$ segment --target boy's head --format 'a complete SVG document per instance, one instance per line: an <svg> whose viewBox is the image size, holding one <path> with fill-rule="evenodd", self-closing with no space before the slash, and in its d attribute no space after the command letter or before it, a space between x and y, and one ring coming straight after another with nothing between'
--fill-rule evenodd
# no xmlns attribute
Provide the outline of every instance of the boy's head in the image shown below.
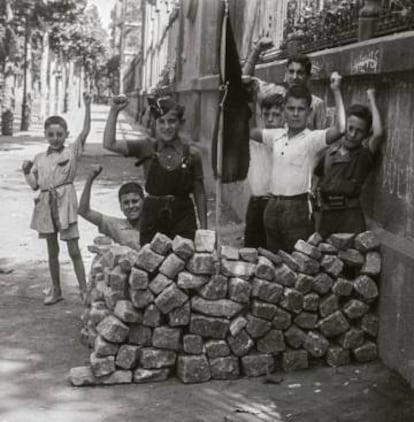
<svg viewBox="0 0 414 422"><path fill-rule="evenodd" d="M283 126L283 116L284 100L284 96L278 93L274 93L265 97L260 103L261 112L264 128L269 129L275 128L279 128Z"/></svg>
<svg viewBox="0 0 414 422"><path fill-rule="evenodd" d="M141 185L135 182L128 182L121 186L118 192L118 196L121 209L128 221L135 221L139 219L141 214L142 206L144 198L144 193Z"/></svg>
<svg viewBox="0 0 414 422"><path fill-rule="evenodd" d="M310 59L306 56L300 55L296 55L289 58L287 64L285 76L285 80L289 87L296 85L306 85L311 75L312 65Z"/></svg>
<svg viewBox="0 0 414 422"><path fill-rule="evenodd" d="M45 132L45 136L49 143L51 149L56 150L60 150L63 146L65 141L69 135L69 131L68 130L66 121L62 117L54 115L56 116L51 116L46 119L44 125Z"/></svg>
<svg viewBox="0 0 414 422"><path fill-rule="evenodd" d="M156 99L149 99L149 104L151 108L151 112L155 119L155 130L156 138L166 142L174 141L178 136L180 128L184 121L184 113L185 107L179 104L170 97L164 97Z"/></svg>
<svg viewBox="0 0 414 422"><path fill-rule="evenodd" d="M306 128L307 120L309 115L311 111L311 106L312 98L310 92L306 86L300 85L295 85L288 89L285 99L285 107L284 112L286 121L289 129L298 130L302 130Z"/></svg>
<svg viewBox="0 0 414 422"><path fill-rule="evenodd" d="M359 147L364 139L370 134L372 125L372 114L370 110L367 106L358 104L354 104L349 107L347 111L347 118L346 131L345 135L344 142L345 147L351 149Z"/></svg>

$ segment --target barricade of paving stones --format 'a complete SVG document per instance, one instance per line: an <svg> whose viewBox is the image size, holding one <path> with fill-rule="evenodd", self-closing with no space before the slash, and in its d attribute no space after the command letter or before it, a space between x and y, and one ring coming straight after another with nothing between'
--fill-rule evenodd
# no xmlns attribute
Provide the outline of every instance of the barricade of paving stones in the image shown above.
<svg viewBox="0 0 414 422"><path fill-rule="evenodd" d="M183 383L196 383L216 379L233 379L243 376L260 376L279 370L289 371L304 369L319 361L332 366L346 365L352 360L366 362L376 359L378 319L376 315L377 281L381 268L379 242L373 233L368 231L357 235L335 234L324 240L316 233L306 241L299 239L292 254L281 251L276 255L264 249L221 247L219 262L215 246L215 231L199 230L194 241L177 236L173 241L161 233L139 251L115 245L94 245L97 252L90 273L90 305L83 315L82 341L91 348L90 366L71 368L70 379L75 386L162 381L175 374Z"/></svg>

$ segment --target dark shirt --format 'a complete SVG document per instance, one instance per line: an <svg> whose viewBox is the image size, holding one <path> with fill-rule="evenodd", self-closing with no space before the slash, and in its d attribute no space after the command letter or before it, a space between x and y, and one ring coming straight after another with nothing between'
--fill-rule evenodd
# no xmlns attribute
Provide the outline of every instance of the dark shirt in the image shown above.
<svg viewBox="0 0 414 422"><path fill-rule="evenodd" d="M358 198L361 192L362 186L370 171L373 165L374 157L370 150L366 147L362 146L352 150L346 150L345 154L341 154L341 144L335 144L328 148L315 169L314 173L321 179L318 186L321 188L322 195L343 195L349 198Z"/></svg>

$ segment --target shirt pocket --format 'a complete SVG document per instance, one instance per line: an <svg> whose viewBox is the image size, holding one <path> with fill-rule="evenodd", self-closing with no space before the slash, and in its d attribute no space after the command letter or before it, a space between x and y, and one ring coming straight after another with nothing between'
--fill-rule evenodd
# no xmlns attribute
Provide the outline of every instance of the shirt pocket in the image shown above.
<svg viewBox="0 0 414 422"><path fill-rule="evenodd" d="M58 163L58 166L63 167L64 167L68 164L70 160L68 159L64 159L66 160L58 161L57 165Z"/></svg>

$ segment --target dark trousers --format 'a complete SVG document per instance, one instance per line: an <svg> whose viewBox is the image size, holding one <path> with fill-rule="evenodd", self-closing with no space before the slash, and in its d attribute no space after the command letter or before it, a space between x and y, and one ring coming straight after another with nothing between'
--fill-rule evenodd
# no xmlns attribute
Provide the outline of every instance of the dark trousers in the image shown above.
<svg viewBox="0 0 414 422"><path fill-rule="evenodd" d="M190 197L152 197L150 196L145 198L142 211L140 237L141 245L149 243L157 232L161 232L172 239L177 235L193 240L197 226L193 202Z"/></svg>
<svg viewBox="0 0 414 422"><path fill-rule="evenodd" d="M264 214L264 222L266 233L267 249L275 253L280 249L288 252L292 251L297 240L302 239L306 240L314 231L314 226L309 214L309 209L306 195L297 195L299 196L286 198L272 197L269 201Z"/></svg>
<svg viewBox="0 0 414 422"><path fill-rule="evenodd" d="M327 238L334 233L359 233L366 230L365 219L361 207L356 207L352 208L349 208L337 210L324 210L320 212L320 218L318 231L323 238Z"/></svg>
<svg viewBox="0 0 414 422"><path fill-rule="evenodd" d="M268 202L269 197L261 196L251 196L248 204L246 214L245 221L244 244L245 247L249 247L256 248L261 247L266 248L266 234L264 224L264 212Z"/></svg>

